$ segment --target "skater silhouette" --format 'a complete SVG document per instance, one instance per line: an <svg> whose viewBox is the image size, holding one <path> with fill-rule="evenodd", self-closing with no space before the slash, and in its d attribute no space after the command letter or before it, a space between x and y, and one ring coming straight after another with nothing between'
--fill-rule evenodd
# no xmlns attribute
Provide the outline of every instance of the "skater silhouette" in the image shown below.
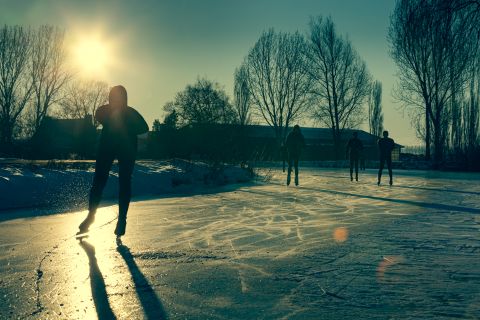
<svg viewBox="0 0 480 320"><path fill-rule="evenodd" d="M288 162L287 185L290 185L291 179L292 165L294 166L295 172L295 184L297 187L299 183L298 172L298 163L301 152L305 145L304 137L301 132L299 125L295 125L292 131L288 135L286 139L285 146L287 150Z"/></svg>
<svg viewBox="0 0 480 320"><path fill-rule="evenodd" d="M378 175L378 185L380 185L382 173L386 161L390 179L388 184L393 185L392 168L392 159L391 154L393 150L395 145L394 140L388 137L389 134L388 131L383 131L383 138L379 139L378 143L380 155L380 165Z"/></svg>
<svg viewBox="0 0 480 320"><path fill-rule="evenodd" d="M119 211L118 220L115 231L116 236L121 236L125 234L127 212L129 206L131 194L131 176L133 171L137 149L137 135L142 134L148 131L148 125L140 114L134 108L127 106L127 94L126 89L122 86L114 86L109 93L109 104L99 107L95 114L95 119L102 124L103 128L101 134L95 167L95 172L92 186L89 197L89 212L87 217L80 225L78 234L87 232L94 220L96 211L101 199L102 192L106 184L113 161L117 158L119 169Z"/></svg>
<svg viewBox="0 0 480 320"><path fill-rule="evenodd" d="M346 151L346 156L350 161L350 177L352 182L353 180L353 169L355 166L355 180L358 181L358 170L359 162L363 149L363 144L359 138L358 140L358 133L353 131L352 138L351 137L347 144Z"/></svg>
<svg viewBox="0 0 480 320"><path fill-rule="evenodd" d="M286 168L287 150L284 142L283 144L283 141L280 147L280 152L282 159L282 169L284 173L286 169Z"/></svg>

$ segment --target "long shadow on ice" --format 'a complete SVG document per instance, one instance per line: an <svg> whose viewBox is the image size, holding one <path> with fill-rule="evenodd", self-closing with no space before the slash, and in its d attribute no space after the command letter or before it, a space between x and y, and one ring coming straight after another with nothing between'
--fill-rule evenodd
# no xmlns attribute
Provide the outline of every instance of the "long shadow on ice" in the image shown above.
<svg viewBox="0 0 480 320"><path fill-rule="evenodd" d="M439 192L458 193L463 194L480 195L480 192L450 189L444 189L427 187L415 186L395 185L395 188L402 188L406 189L423 190L428 191ZM329 177L327 178L342 179L349 180L350 178L346 176L342 176L340 175L336 176L332 175L326 175L316 174L312 176L316 176L322 178Z"/></svg>
<svg viewBox="0 0 480 320"><path fill-rule="evenodd" d="M137 295L143 308L146 319L153 319L157 320L164 319L168 319L167 315L161 302L145 277L138 267L128 247L121 242L121 240L117 240L117 250L125 261L132 276Z"/></svg>
<svg viewBox="0 0 480 320"><path fill-rule="evenodd" d="M85 241L81 241L80 245L85 251L88 257L89 261L89 274L92 293L92 296L97 314L99 320L106 319L117 319L113 312L110 306L107 294L104 280L101 272L98 266L97 260L95 254L95 250L94 246Z"/></svg>
<svg viewBox="0 0 480 320"><path fill-rule="evenodd" d="M316 188L305 187L301 187L301 189L318 192L339 195L355 197L388 202L410 205L424 208L428 208L436 210L440 210L453 211L473 213L480 214L480 209L437 203L432 203L419 201L415 201L403 199L398 199L376 196L360 194L353 193L341 191L331 190ZM238 191L249 193L258 194L275 198L279 195L273 192L261 191L257 190L245 189L241 189ZM282 186L284 184L277 184Z"/></svg>
<svg viewBox="0 0 480 320"><path fill-rule="evenodd" d="M442 189L426 187L408 186L404 186L396 185L395 188L399 188L412 189L429 191L440 192L456 193L467 194L476 195L480 195L480 192L470 191L466 191L450 189Z"/></svg>

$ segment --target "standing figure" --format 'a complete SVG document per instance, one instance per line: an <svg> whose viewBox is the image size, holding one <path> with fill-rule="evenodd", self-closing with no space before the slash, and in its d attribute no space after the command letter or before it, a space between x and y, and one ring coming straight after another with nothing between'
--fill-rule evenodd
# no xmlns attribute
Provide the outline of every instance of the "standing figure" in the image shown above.
<svg viewBox="0 0 480 320"><path fill-rule="evenodd" d="M284 173L286 169L286 165L287 153L286 147L284 142L283 141L280 147L280 151L282 159L282 169Z"/></svg>
<svg viewBox="0 0 480 320"><path fill-rule="evenodd" d="M380 155L380 165L378 175L378 185L380 185L382 173L384 165L386 161L390 179L388 184L393 185L392 168L392 159L391 154L395 146L394 140L388 137L389 134L388 131L383 131L383 138L379 139L378 143Z"/></svg>
<svg viewBox="0 0 480 320"><path fill-rule="evenodd" d="M87 217L79 226L79 230L78 234L88 232L90 225L94 222L95 214L100 202L103 190L106 184L113 161L117 158L119 169L119 213L115 233L118 237L125 234L127 212L129 206L131 195L131 178L135 162L137 149L137 135L148 132L148 125L140 114L134 108L127 106L127 90L122 86L114 86L109 93L109 104L99 107L95 114L95 119L103 125L99 143L92 187L90 191L89 200L89 212Z"/></svg>
<svg viewBox="0 0 480 320"><path fill-rule="evenodd" d="M299 125L295 125L292 131L288 135L286 139L285 146L287 150L288 162L287 187L291 183L291 178L292 164L295 170L295 184L297 187L299 183L298 174L298 165L299 159L301 152L305 145L304 137L301 132Z"/></svg>
<svg viewBox="0 0 480 320"><path fill-rule="evenodd" d="M359 161L362 154L363 148L363 144L359 138L358 140L358 134L355 130L355 132L353 132L352 137L348 142L346 149L346 157L350 159L350 177L352 182L353 180L353 169L355 166L355 180L358 181L358 171Z"/></svg>

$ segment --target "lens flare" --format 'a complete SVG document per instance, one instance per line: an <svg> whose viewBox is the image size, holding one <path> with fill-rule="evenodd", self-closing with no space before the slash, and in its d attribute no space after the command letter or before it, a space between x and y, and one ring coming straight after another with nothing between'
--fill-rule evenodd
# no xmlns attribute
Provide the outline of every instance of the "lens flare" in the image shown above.
<svg viewBox="0 0 480 320"><path fill-rule="evenodd" d="M348 238L349 233L347 228L343 227L339 227L335 229L333 233L333 237L335 241L341 243L341 242L345 242Z"/></svg>

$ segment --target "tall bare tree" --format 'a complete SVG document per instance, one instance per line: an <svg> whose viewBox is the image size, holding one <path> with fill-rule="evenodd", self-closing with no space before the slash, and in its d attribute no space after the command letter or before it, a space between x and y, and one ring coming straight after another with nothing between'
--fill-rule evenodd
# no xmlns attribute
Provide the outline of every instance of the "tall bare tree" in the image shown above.
<svg viewBox="0 0 480 320"><path fill-rule="evenodd" d="M248 86L253 106L260 116L274 129L279 146L285 138L288 129L294 121L300 118L311 105L311 93L312 83L305 66L306 60L306 40L297 32L292 34L286 33L278 33L271 29L262 34L249 53L245 60L245 66L248 77Z"/></svg>
<svg viewBox="0 0 480 320"><path fill-rule="evenodd" d="M316 17L310 20L310 36L308 56L308 65L307 69L315 85L314 90L316 101L316 107L313 114L316 119L331 128L337 160L340 154L341 141L341 134L344 128L357 126L364 121L365 117L362 105L365 99L369 94L371 78L365 63L360 57L348 39L344 38L337 34L333 21L329 18Z"/></svg>
<svg viewBox="0 0 480 320"><path fill-rule="evenodd" d="M56 113L60 118L75 119L80 119L84 118L88 115L94 115L97 108L107 103L108 101L109 88L107 83L101 81L83 80L76 80L68 83L62 91L65 93L59 103L59 107Z"/></svg>
<svg viewBox="0 0 480 320"><path fill-rule="evenodd" d="M372 134L376 136L380 136L383 130L383 124L382 101L382 85L380 81L375 81L372 85L371 91L369 97L368 103L369 131Z"/></svg>
<svg viewBox="0 0 480 320"><path fill-rule="evenodd" d="M437 165L442 161L445 149L445 144L448 139L449 117L449 104L453 95L465 86L467 78L466 71L475 52L476 44L472 41L470 20L466 19L466 12L454 9L451 1L443 0L399 0L392 16L388 38L391 46L391 54L399 69L399 82L396 88L396 97L406 105L421 107L424 111L426 157L430 160L430 144L433 139L434 149L434 160Z"/></svg>
<svg viewBox="0 0 480 320"><path fill-rule="evenodd" d="M468 87L464 96L463 107L461 110L462 121L460 126L461 134L461 139L463 150L467 155L471 154L474 149L479 146L480 112L480 61L477 60L471 67L470 72L470 79Z"/></svg>
<svg viewBox="0 0 480 320"><path fill-rule="evenodd" d="M464 113L465 133L466 138L465 143L467 151L471 151L472 150L479 145L479 133L480 125L479 121L480 107L480 95L478 91L474 92L471 92L470 98L466 107L466 112Z"/></svg>
<svg viewBox="0 0 480 320"><path fill-rule="evenodd" d="M32 39L32 30L19 26L6 26L0 27L0 147L8 148L12 145L14 130L20 115L31 97L33 90L33 86L30 77L28 77L28 70Z"/></svg>
<svg viewBox="0 0 480 320"><path fill-rule="evenodd" d="M246 67L243 63L240 67L235 70L234 79L234 108L237 113L238 121L240 125L248 125L251 121L251 114L250 110L251 104L251 100L250 93L248 85L248 72Z"/></svg>
<svg viewBox="0 0 480 320"><path fill-rule="evenodd" d="M465 19L469 22L472 31L476 34L477 38L480 37L480 0L450 0L453 10L458 11L463 11L465 15Z"/></svg>
<svg viewBox="0 0 480 320"><path fill-rule="evenodd" d="M44 117L46 116L50 106L58 101L60 97L61 89L71 77L66 67L65 61L66 55L64 44L64 31L56 27L45 25L40 27L34 35L31 48L31 71L30 73L33 86L33 94L32 105L30 110L31 126L32 134L38 129Z"/></svg>

